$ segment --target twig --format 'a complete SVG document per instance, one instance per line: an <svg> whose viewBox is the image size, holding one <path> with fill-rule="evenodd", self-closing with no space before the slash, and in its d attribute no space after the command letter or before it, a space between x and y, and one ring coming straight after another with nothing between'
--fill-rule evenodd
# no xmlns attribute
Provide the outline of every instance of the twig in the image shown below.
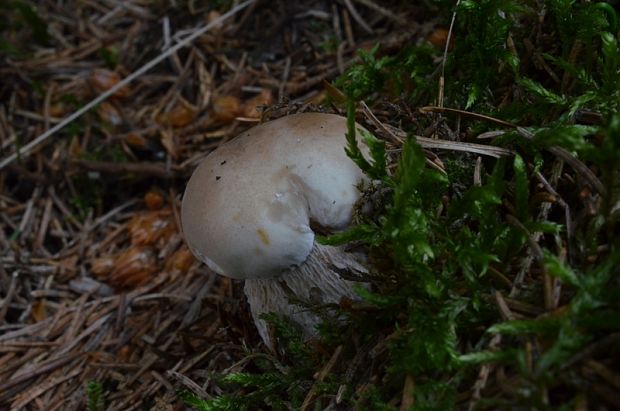
<svg viewBox="0 0 620 411"><path fill-rule="evenodd" d="M394 13L388 9L379 5L374 2L370 0L353 0L356 2L362 4L378 13L395 22L401 25L406 25L408 20Z"/></svg>
<svg viewBox="0 0 620 411"><path fill-rule="evenodd" d="M209 276L202 287L200 289L192 298L192 303L186 313L181 322L181 329L185 328L192 324L196 319L199 315L202 305L203 301L212 288L215 282L216 276L214 273L210 273ZM195 284L194 287L198 287L198 284Z"/></svg>
<svg viewBox="0 0 620 411"><path fill-rule="evenodd" d="M574 235L574 231L570 209L570 207L551 185L543 175L538 171L535 174L536 178L541 182L547 191L555 197L557 203L564 209L565 215L565 223L567 235L569 251L570 251L570 243Z"/></svg>
<svg viewBox="0 0 620 411"><path fill-rule="evenodd" d="M176 178L180 174L173 169L168 169L164 163L150 162L116 163L78 159L71 161L71 164L90 170L108 174L135 174L147 177L156 177L164 179Z"/></svg>
<svg viewBox="0 0 620 411"><path fill-rule="evenodd" d="M529 304L518 300L507 297L502 296L503 301L509 309L513 315L515 311L521 314L528 316L538 316L544 313L545 311L544 309L536 305ZM495 294L484 294L483 296L484 300L490 303L497 303L497 298Z"/></svg>
<svg viewBox="0 0 620 411"><path fill-rule="evenodd" d="M290 73L291 65L292 61L290 56L288 56L285 60L285 66L283 71L282 78L280 84L278 88L278 102L280 103L284 102L285 94L286 83L289 77Z"/></svg>
<svg viewBox="0 0 620 411"><path fill-rule="evenodd" d="M528 241L536 246L528 248L526 257L522 261L521 267L513 283L510 295L511 297L516 295L518 291L517 286L523 282L524 277L530 270L531 265L536 257L540 259L540 247L537 243L542 235L540 231L528 236ZM551 309L553 299L553 283L545 269L543 273L543 278L545 302L546 309ZM557 181L562 171L564 162L557 158L552 169L552 177L553 181ZM542 206L538 216L539 221L545 221L548 217L551 207L551 203L545 203ZM508 216L513 218L516 222L516 217Z"/></svg>
<svg viewBox="0 0 620 411"><path fill-rule="evenodd" d="M176 371L168 370L167 375L177 380L196 394L202 398L209 399L213 397L204 390L201 386L185 375L180 372Z"/></svg>
<svg viewBox="0 0 620 411"><path fill-rule="evenodd" d="M594 189L604 196L606 195L607 191L603 184L593 172L583 163L568 151L560 147L555 146L547 148L547 150L561 159L571 166L574 170L582 175L590 184ZM522 136L531 140L534 136L530 131L522 127L517 127L517 132Z"/></svg>
<svg viewBox="0 0 620 411"><path fill-rule="evenodd" d="M373 34L373 31L371 27L365 22L361 16L357 11L351 0L344 0L344 2L349 12L353 17L354 19L362 28L365 31L369 34Z"/></svg>
<svg viewBox="0 0 620 411"><path fill-rule="evenodd" d="M39 224L39 229L34 245L35 249L40 250L44 248L43 243L46 236L51 218L53 203L51 198L47 197L45 204L42 218Z"/></svg>
<svg viewBox="0 0 620 411"><path fill-rule="evenodd" d="M305 411L311 409L311 405L314 400L316 396L317 388L318 388L316 384L322 382L332 370L337 363L340 358L343 346L339 345L334 352L326 364L317 375L315 383L308 393L300 409L301 411Z"/></svg>
<svg viewBox="0 0 620 411"><path fill-rule="evenodd" d="M506 214L506 221L511 225L516 228L524 234L527 238L527 240L537 262L542 262L544 255L543 251L541 247L537 242L538 238L537 233L531 233L517 218L510 214Z"/></svg>
<svg viewBox="0 0 620 411"><path fill-rule="evenodd" d="M589 360L586 365L594 371L612 385L616 388L620 390L620 376L611 370L603 364L597 361Z"/></svg>
<svg viewBox="0 0 620 411"><path fill-rule="evenodd" d="M342 12L342 16L344 24L345 33L347 40L348 45L352 46L353 48L355 45L355 40L351 23L347 10L343 9Z"/></svg>
<svg viewBox="0 0 620 411"><path fill-rule="evenodd" d="M17 284L17 279L18 273L16 270L11 277L11 281L7 292L5 297L2 302L0 309L0 324L4 323L4 320L10 304L14 296Z"/></svg>
<svg viewBox="0 0 620 411"><path fill-rule="evenodd" d="M476 160L474 171L473 181L473 185L478 187L482 186L482 178L481 173L482 161L482 157L478 156Z"/></svg>
<svg viewBox="0 0 620 411"><path fill-rule="evenodd" d="M511 321L516 319L515 315L510 309L507 302L499 291L496 291L494 294L496 304L500 312L501 317L505 321Z"/></svg>
<svg viewBox="0 0 620 411"><path fill-rule="evenodd" d="M438 105L440 108L443 107L444 94L445 76L445 67L447 59L447 56L455 22L456 16L456 12L457 11L453 12L449 28L441 64L441 75L439 81L438 101ZM455 7L459 6L461 0L457 0Z"/></svg>
<svg viewBox="0 0 620 411"><path fill-rule="evenodd" d="M582 351L578 353L570 359L562 364L561 369L563 370L573 366L575 364L593 356L605 352L616 347L620 344L620 332L615 332L617 333L610 334L606 336L601 339L594 342Z"/></svg>
<svg viewBox="0 0 620 411"><path fill-rule="evenodd" d="M468 406L468 411L472 411L476 409L476 407L479 402L481 398L481 393L487 383L491 371L495 368L495 364L483 364L480 368L478 378L472 387L473 393ZM501 334L496 334L490 341L488 345L490 350L495 350L499 346L502 337Z"/></svg>
<svg viewBox="0 0 620 411"><path fill-rule="evenodd" d="M415 380L411 374L407 374L405 378L401 402L400 411L406 411L411 410L415 403L414 391L415 389Z"/></svg>
<svg viewBox="0 0 620 411"><path fill-rule="evenodd" d="M379 128L385 132L387 136L389 136L395 143L403 144L405 139L401 136L398 136L394 133L381 122L374 114L364 101L361 101L360 104L365 115L365 116Z"/></svg>

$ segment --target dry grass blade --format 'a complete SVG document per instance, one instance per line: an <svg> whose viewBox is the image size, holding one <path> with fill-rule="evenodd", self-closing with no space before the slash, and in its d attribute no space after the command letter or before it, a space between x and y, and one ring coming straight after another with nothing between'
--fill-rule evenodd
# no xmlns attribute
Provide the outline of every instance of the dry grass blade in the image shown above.
<svg viewBox="0 0 620 411"><path fill-rule="evenodd" d="M497 158L514 154L511 150L500 147L471 143L435 139L419 136L414 136L416 140L423 148L436 149L440 149L473 153ZM399 137L404 139L407 135L404 131L391 128L393 133Z"/></svg>
<svg viewBox="0 0 620 411"><path fill-rule="evenodd" d="M484 145L474 143L456 142L428 138L419 136L415 136L417 142L424 148L449 150L456 151L466 152L484 155L497 158L513 154L512 151L504 148Z"/></svg>
<svg viewBox="0 0 620 411"><path fill-rule="evenodd" d="M596 190L603 195L607 194L604 186L595 174L588 167L566 150L560 147L549 147L548 150L552 153L568 163L571 167L585 178L592 186ZM518 126L509 122L492 117L480 114L457 109L428 106L420 108L420 111L424 113L430 112L458 114L472 119L491 122L503 126L514 128L525 138L532 139L533 137L532 133L526 129Z"/></svg>
<svg viewBox="0 0 620 411"><path fill-rule="evenodd" d="M516 128L517 126L509 122L489 116L464 110L450 108L430 106L420 107L419 111L423 113L444 113L457 114L470 119L489 122L508 127Z"/></svg>
<svg viewBox="0 0 620 411"><path fill-rule="evenodd" d="M314 400L317 394L317 383L322 383L325 379L331 372L341 358L342 350L343 346L338 346L333 353L329 360L325 365L318 373L315 378L316 382L314 386L309 391L300 408L301 411L306 411L311 409Z"/></svg>
<svg viewBox="0 0 620 411"><path fill-rule="evenodd" d="M419 136L414 136L416 140L423 148L434 149L440 149L474 153L498 158L507 155L513 155L512 151L504 148L472 143L435 139ZM407 138L407 133L395 127L387 125L381 122L370 109L365 102L361 102L360 104L365 115L373 124L381 130L394 142L401 145Z"/></svg>
<svg viewBox="0 0 620 411"><path fill-rule="evenodd" d="M454 26L456 19L456 10L452 15L448 32L443 54L441 62L441 74L439 79L438 96L437 102L439 107L437 108L443 108L444 102L445 72L445 68L447 60L447 57L453 33ZM457 0L455 7L458 7L461 1L462 0Z"/></svg>
<svg viewBox="0 0 620 411"><path fill-rule="evenodd" d="M560 147L549 147L547 150L568 164L578 173L583 176L585 180L587 180L594 189L602 195L606 195L607 191L605 187L592 170L568 151ZM528 139L532 139L534 136L530 131L522 127L517 127L517 132L522 136Z"/></svg>

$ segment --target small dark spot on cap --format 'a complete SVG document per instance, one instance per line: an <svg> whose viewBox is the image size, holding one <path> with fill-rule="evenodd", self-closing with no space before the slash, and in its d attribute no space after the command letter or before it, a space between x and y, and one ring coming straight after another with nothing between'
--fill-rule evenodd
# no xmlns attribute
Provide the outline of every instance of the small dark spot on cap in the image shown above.
<svg viewBox="0 0 620 411"><path fill-rule="evenodd" d="M221 176L216 176L216 181L217 181L221 179Z"/></svg>
<svg viewBox="0 0 620 411"><path fill-rule="evenodd" d="M332 204L336 204L336 203L335 199Z"/></svg>
<svg viewBox="0 0 620 411"><path fill-rule="evenodd" d="M226 164L227 161L225 160L221 162L220 165L222 165Z"/></svg>

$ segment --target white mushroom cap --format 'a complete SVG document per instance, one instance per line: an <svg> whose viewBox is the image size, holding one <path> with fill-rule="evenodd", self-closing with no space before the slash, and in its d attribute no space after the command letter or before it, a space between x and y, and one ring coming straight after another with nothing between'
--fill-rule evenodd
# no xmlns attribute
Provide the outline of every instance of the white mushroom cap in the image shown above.
<svg viewBox="0 0 620 411"><path fill-rule="evenodd" d="M305 113L287 116L255 127L220 147L205 158L191 177L184 194L182 206L182 221L185 238L192 252L212 269L220 274L237 279L267 278L279 275L290 268L303 263L313 248L314 234L310 227L310 219L321 225L337 229L343 228L351 221L353 206L360 196L356 185L365 178L363 173L345 153L346 118L334 114Z"/></svg>

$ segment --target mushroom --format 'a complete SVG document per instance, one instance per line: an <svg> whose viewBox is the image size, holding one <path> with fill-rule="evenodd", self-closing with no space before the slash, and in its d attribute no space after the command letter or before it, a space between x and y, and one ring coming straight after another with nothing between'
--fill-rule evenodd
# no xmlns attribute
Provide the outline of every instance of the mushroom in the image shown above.
<svg viewBox="0 0 620 411"><path fill-rule="evenodd" d="M343 247L322 245L315 241L314 224L333 230L345 229L351 220L354 206L360 195L358 186L365 178L362 172L345 153L346 118L334 114L305 113L291 115L254 127L210 153L195 170L188 183L182 202L182 223L185 239L192 253L214 271L228 277L245 280L244 288L258 332L268 346L273 347L266 324L260 314L272 312L287 316L302 326L306 338L313 336L319 319L311 312L290 302L288 297L316 304L338 304L343 296L355 300L353 283L342 278L339 273L349 269L366 271L354 256L346 252Z"/></svg>

